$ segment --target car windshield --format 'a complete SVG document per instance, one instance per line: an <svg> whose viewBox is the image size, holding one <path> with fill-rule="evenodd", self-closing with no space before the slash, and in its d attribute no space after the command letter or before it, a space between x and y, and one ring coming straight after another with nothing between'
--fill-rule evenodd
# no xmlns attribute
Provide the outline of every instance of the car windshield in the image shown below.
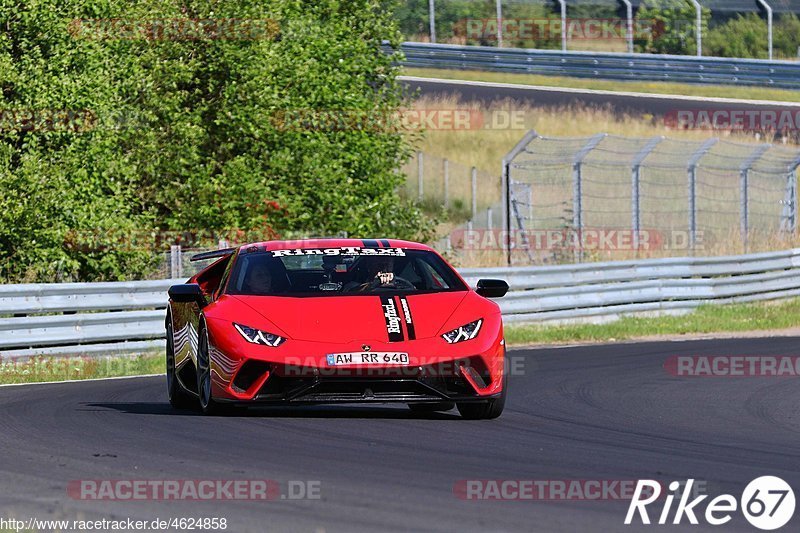
<svg viewBox="0 0 800 533"><path fill-rule="evenodd" d="M385 294L393 292L406 293L424 293L469 290L452 269L436 254L429 251L394 248L374 249L351 247L340 248L284 250L243 253L238 257L226 289L226 293L244 295L319 296L363 295Z"/></svg>

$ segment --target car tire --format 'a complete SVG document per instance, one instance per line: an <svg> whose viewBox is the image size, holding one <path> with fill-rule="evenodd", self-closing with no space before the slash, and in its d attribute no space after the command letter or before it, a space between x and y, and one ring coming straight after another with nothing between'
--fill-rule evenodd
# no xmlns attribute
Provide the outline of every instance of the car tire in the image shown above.
<svg viewBox="0 0 800 533"><path fill-rule="evenodd" d="M483 419L493 419L498 417L503 413L507 392L507 376L504 376L503 381L502 390L499 396L482 402L460 402L456 404L459 412L464 419L474 420Z"/></svg>
<svg viewBox="0 0 800 533"><path fill-rule="evenodd" d="M456 407L454 402L441 401L443 402L417 403L409 403L408 406L412 412L419 413L446 412Z"/></svg>
<svg viewBox="0 0 800 533"><path fill-rule="evenodd" d="M203 414L212 416L217 415L227 415L230 411L229 407L214 400L212 391L211 372L209 350L209 341L207 328L203 325L200 329L200 333L198 337L197 370L197 387L200 409Z"/></svg>
<svg viewBox="0 0 800 533"><path fill-rule="evenodd" d="M171 320L168 316L166 327L166 348L165 352L166 364L166 374L168 398L171 406L176 409L193 409L197 407L197 400L181 386L176 376L175 361L174 334Z"/></svg>

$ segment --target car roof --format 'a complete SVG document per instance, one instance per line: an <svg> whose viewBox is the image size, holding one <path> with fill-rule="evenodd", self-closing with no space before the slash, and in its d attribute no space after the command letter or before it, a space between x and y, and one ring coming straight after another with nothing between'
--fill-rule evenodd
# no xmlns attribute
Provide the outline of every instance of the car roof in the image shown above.
<svg viewBox="0 0 800 533"><path fill-rule="evenodd" d="M415 242L393 239L364 239L342 238L316 238L312 239L262 241L239 246L239 253L248 252L254 249L267 251L293 249L310 249L353 247L368 248L399 248L417 250L434 251L428 246Z"/></svg>

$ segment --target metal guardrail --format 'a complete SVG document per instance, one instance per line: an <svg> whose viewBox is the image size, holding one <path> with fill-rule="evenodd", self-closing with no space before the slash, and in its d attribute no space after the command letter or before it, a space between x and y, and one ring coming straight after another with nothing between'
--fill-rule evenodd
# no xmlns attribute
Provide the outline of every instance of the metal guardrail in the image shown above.
<svg viewBox="0 0 800 533"><path fill-rule="evenodd" d="M679 82L697 84L726 84L752 86L763 86L795 89L800 88L800 62L642 54L524 49L405 42L400 47L405 56L405 65L411 67L501 71L506 72L566 76L615 80Z"/></svg>
<svg viewBox="0 0 800 533"><path fill-rule="evenodd" d="M675 258L537 267L480 269L461 271L471 285L480 277L505 277L513 290L499 302L506 322L538 322L567 321L586 318L609 320L625 315L641 313L687 311L704 304L743 302L776 299L800 296L800 248L787 251L737 256L698 258Z"/></svg>
<svg viewBox="0 0 800 533"><path fill-rule="evenodd" d="M756 301L800 296L800 248L785 251L737 256L700 258L675 258L539 267L461 269L461 273L473 287L479 278L504 278L512 289L506 297L498 301L506 322L539 322L585 320L604 321L631 314L685 312L703 304ZM164 318L168 287L183 280L163 280L123 283L35 284L0 286L0 314L29 314L0 318L0 357L11 358L37 355L108 354L123 352L141 352L163 346Z"/></svg>
<svg viewBox="0 0 800 533"><path fill-rule="evenodd" d="M142 352L164 346L164 324L168 287L184 280L157 280L155 281L0 285L0 316L7 316L0 319L0 357L24 357L36 355L50 355L75 354L98 355L123 352Z"/></svg>

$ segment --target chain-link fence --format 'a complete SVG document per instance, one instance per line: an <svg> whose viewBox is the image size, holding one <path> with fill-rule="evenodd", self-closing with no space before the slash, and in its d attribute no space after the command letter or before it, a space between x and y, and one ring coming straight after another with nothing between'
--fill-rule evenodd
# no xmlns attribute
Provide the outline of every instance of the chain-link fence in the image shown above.
<svg viewBox="0 0 800 533"><path fill-rule="evenodd" d="M503 264L548 264L635 258L698 255L722 255L772 250L797 243L797 169L800 164L800 149L768 144L746 144L711 138L705 141L686 141L663 137L629 138L604 134L575 138L549 138L530 131L503 161L503 176L464 165L427 153L418 152L402 168L408 179L402 193L414 199L439 220L440 239L432 244L459 266L489 266ZM190 250L175 249L164 255L156 277L187 277L196 273L198 264L189 262Z"/></svg>
<svg viewBox="0 0 800 533"><path fill-rule="evenodd" d="M800 0L638 0L489 0L481 3L470 0L404 0L394 12L406 40L420 42L581 51L670 53L694 55L698 52L696 42L707 43L699 49L700 55L719 55L720 42L715 30L744 16L751 22L748 44L731 50L738 52L757 41L758 49L756 57L773 58L773 48L776 57L797 58L795 14L800 13ZM724 35L739 37L734 29ZM752 24L753 20L763 19L762 23Z"/></svg>
<svg viewBox="0 0 800 533"><path fill-rule="evenodd" d="M712 138L702 143L663 138L627 138L603 134L585 138L546 138L530 132L504 163L507 194L504 228L512 230L503 236L508 261L537 263L558 262L566 255L572 260L671 255L735 253L773 247L777 239L793 238L797 228L797 169L800 164L800 150L768 144L743 144Z"/></svg>
<svg viewBox="0 0 800 533"><path fill-rule="evenodd" d="M480 228L492 223L487 220L487 212L498 228L502 221L498 208L501 203L500 176L428 153L418 152L403 166L402 171L408 178L404 192L407 197L418 200L430 214L434 214L445 222L456 223L467 223L474 220ZM440 216L443 209L444 217Z"/></svg>

